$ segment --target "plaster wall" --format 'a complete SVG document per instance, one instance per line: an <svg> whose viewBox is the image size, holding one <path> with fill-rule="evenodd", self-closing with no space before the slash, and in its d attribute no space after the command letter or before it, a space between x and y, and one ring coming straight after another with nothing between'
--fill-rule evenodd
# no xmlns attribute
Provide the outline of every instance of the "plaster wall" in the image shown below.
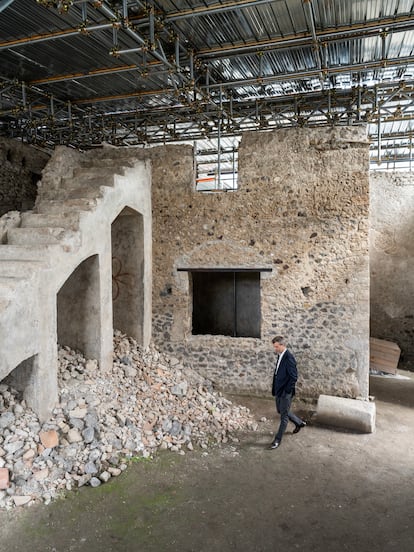
<svg viewBox="0 0 414 552"><path fill-rule="evenodd" d="M114 159L108 152L104 152L108 169L95 166L89 169L78 168L84 158L89 165L89 158L58 147L44 173L34 212L21 220L22 226L7 230L8 242L0 246L0 276L6 274L5 270L13 270L13 283L0 279L0 381L11 375L23 385L27 402L43 419L47 418L57 397L57 344L58 336L90 357L98 359L100 368L103 372L112 364L113 334L112 264L113 249L111 227L127 209L140 219L138 233L142 233L141 243L143 250L136 254L137 265L143 265L140 272L141 314L136 316L140 341L145 346L150 342L151 328L151 184L149 163L139 161L124 165L124 161L116 151ZM125 243L131 238L124 231ZM27 257L31 270L27 272ZM133 237L133 248L138 243ZM118 231L117 243L121 242Z"/></svg>
<svg viewBox="0 0 414 552"><path fill-rule="evenodd" d="M406 369L414 370L414 205L414 177L412 173L374 172L370 174L370 262L371 294L371 336L395 342L401 347L401 363Z"/></svg>
<svg viewBox="0 0 414 552"><path fill-rule="evenodd" d="M368 145L364 127L326 129L293 129L262 133L248 133L243 136L239 152L239 190L235 192L204 194L194 191L193 149L171 146L152 152L153 168L153 336L158 345L180 357L184 363L198 370L223 389L254 394L269 393L274 357L270 341L275 334L286 335L297 358L300 371L299 390L302 396L317 397L320 393L352 397L368 397L369 333L368 204ZM261 305L262 317L261 338L236 338L224 336L192 335L192 300L190 275L177 269L194 267L215 268L271 268L272 272L261 275Z"/></svg>

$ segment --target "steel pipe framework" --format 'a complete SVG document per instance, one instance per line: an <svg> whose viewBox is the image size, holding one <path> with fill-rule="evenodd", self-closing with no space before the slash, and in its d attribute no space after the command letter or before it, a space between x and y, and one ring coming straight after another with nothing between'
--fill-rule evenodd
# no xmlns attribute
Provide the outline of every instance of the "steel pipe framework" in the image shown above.
<svg viewBox="0 0 414 552"><path fill-rule="evenodd" d="M387 139L384 124L389 120L414 121L414 82L394 82L389 85L363 86L362 75L371 71L414 67L414 55L387 56L386 35L414 30L414 19L411 13L319 30L316 26L312 0L303 0L303 11L309 31L301 36L297 33L237 44L226 44L193 50L178 23L197 18L256 8L269 4L284 4L284 0L236 0L165 13L160 2L135 0L134 5L146 12L144 16L131 17L129 1L123 0L117 10L106 0L90 4L83 0L67 3L79 6L79 26L0 42L0 50L6 51L57 40L96 33L113 33L111 54L116 57L142 52L142 63L119 63L114 66L103 66L84 71L55 74L23 82L4 79L0 86L0 134L14 136L32 143L51 145L61 143L87 148L103 139L120 144L141 144L212 137L219 140L244 130L278 128L288 126L375 123L378 158L381 162L381 139ZM137 76L147 87L138 86L111 94L67 96L59 83L82 81L117 74ZM327 49L348 40L363 40L374 36L382 36L381 58L358 63L328 63ZM313 65L301 70L271 72L266 65L269 57L289 52L293 48L306 48ZM310 78L319 83L319 90L286 95L268 94L264 87L296 81L302 83ZM244 77L226 79L220 67L226 61L229 65L234 57L239 64L249 64ZM350 84L347 89L334 88L329 80L344 74L359 75L360 85ZM88 23L88 6L94 5L102 21L92 24ZM0 12L11 4L10 0L0 0ZM410 127L410 154L412 158L412 134L414 127ZM170 36L173 42L171 49L166 48ZM121 36L125 44L117 46ZM219 166L221 148L218 144Z"/></svg>

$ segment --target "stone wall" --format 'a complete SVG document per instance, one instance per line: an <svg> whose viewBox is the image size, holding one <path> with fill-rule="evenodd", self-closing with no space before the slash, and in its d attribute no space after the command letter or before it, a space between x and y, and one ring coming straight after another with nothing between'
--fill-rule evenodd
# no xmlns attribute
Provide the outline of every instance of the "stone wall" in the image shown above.
<svg viewBox="0 0 414 552"><path fill-rule="evenodd" d="M414 175L410 173L372 172L370 178L370 262L371 284L371 336L396 342L402 350L401 365L414 371L414 205Z"/></svg>
<svg viewBox="0 0 414 552"><path fill-rule="evenodd" d="M368 396L369 292L368 245L368 145L364 128L336 128L332 129L294 129L274 131L270 133L248 133L243 136L239 153L239 190L235 192L202 194L194 191L194 165L191 146L170 146L152 150L153 174L153 336L156 343L227 390L255 394L269 393L274 360L270 339L278 333L287 336L298 361L300 372L299 391L302 396L315 397L322 393L353 397ZM192 312L191 277L177 268L272 268L261 276L261 338L236 338L224 336L192 335L191 316Z"/></svg>
<svg viewBox="0 0 414 552"><path fill-rule="evenodd" d="M20 211L24 211L32 209L36 200L37 190L36 185L40 178L42 170L46 164L49 158L48 154L30 146L11 139L0 138L0 216L9 211L15 210Z"/></svg>
<svg viewBox="0 0 414 552"><path fill-rule="evenodd" d="M368 145L364 127L328 129L289 129L263 133L256 132L244 134L239 153L239 190L235 192L209 193L195 192L194 156L191 146L172 145L150 149L135 148L127 156L152 160L153 257L153 337L156 345L173 354L224 389L251 394L269 394L274 358L270 340L276 334L286 335L298 361L300 372L298 390L302 396L316 397L321 393L353 397L368 396L369 332L368 207ZM191 273L179 269L207 268L271 269L261 273L261 338L236 338L218 335L192 335L192 296ZM44 172L44 179L52 181L56 168L52 162Z"/></svg>

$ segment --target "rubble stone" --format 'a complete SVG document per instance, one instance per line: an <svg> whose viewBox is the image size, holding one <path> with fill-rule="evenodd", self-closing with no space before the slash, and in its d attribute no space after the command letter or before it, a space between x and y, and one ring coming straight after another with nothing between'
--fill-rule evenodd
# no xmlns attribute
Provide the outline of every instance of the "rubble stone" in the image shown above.
<svg viewBox="0 0 414 552"><path fill-rule="evenodd" d="M90 481L90 485L95 488L101 485L101 483L100 479L96 478L97 477L92 477Z"/></svg>
<svg viewBox="0 0 414 552"><path fill-rule="evenodd" d="M59 347L59 402L54 409L52 418L41 424L34 413L29 409L16 390L0 383L0 406L2 410L3 430L0 434L0 489L6 471L8 478L0 495L0 508L8 509L38 501L48 504L62 492L87 485L95 487L122 473L127 467L127 460L135 456L150 458L159 450L168 450L181 455L196 448L207 450L210 444L237 440L235 433L240 430L254 430L256 425L247 409L233 404L213 389L212 384L190 369L184 368L176 358L171 359L152 347L140 348L135 340L115 331L113 367L111 371L101 372L95 360L85 360L81 354L66 347Z"/></svg>
<svg viewBox="0 0 414 552"><path fill-rule="evenodd" d="M71 428L73 429L69 430L68 435L67 435L69 443L74 443L82 441L82 437L80 433L76 428Z"/></svg>
<svg viewBox="0 0 414 552"><path fill-rule="evenodd" d="M0 468L0 490L3 490L8 488L9 486L9 470L6 468Z"/></svg>
<svg viewBox="0 0 414 552"><path fill-rule="evenodd" d="M18 495L13 497L14 504L17 506L21 506L26 504L30 502L32 499L32 497L30 496L22 496Z"/></svg>
<svg viewBox="0 0 414 552"><path fill-rule="evenodd" d="M15 419L15 415L11 412L4 412L0 417L0 429L5 429L12 425L14 423Z"/></svg>
<svg viewBox="0 0 414 552"><path fill-rule="evenodd" d="M58 433L54 430L48 430L50 431L45 431L40 433L39 437L42 444L46 449L49 448L53 448L59 445L59 440Z"/></svg>

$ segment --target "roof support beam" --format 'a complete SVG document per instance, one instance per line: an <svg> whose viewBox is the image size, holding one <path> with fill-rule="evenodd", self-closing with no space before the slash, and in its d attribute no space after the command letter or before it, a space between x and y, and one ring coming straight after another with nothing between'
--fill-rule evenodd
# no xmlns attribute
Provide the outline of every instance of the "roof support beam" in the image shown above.
<svg viewBox="0 0 414 552"><path fill-rule="evenodd" d="M130 65L125 65L111 68L107 67L89 71L86 73L75 73L63 75L58 75L42 79L38 79L30 81L27 84L31 86L38 85L43 85L74 80L78 80L90 77L95 77L108 75L131 71L141 70L143 66L136 64L132 64ZM147 67L160 67L162 63L153 61L155 62L148 62Z"/></svg>
<svg viewBox="0 0 414 552"><path fill-rule="evenodd" d="M136 64L124 65L117 67L105 67L100 69L89 71L86 73L75 73L63 75L58 75L42 79L38 79L28 82L29 85L44 85L57 82L62 82L75 79L81 79L136 70L140 70L140 65ZM353 70L357 71L367 69L380 67L387 63L394 62L399 65L403 63L409 63L414 61L413 57L401 58L394 60L388 60L384 59L374 62L368 62L360 65L344 66L337 68L324 69L325 74L333 74ZM299 73L284 74L265 77L266 82L277 81L283 79L308 78L318 76L318 71L310 71ZM263 82L263 75L258 74L257 78L246 80L232 81L223 86L258 84L258 81ZM210 88L219 87L221 83L211 84L209 79L210 71L208 66L207 68L205 92L209 94ZM158 61L147 62L147 67L155 67L161 65L162 61ZM283 47L289 47L289 40L283 41ZM309 39L304 39L309 43ZM278 46L282 46L280 42ZM0 43L0 49L2 48Z"/></svg>
<svg viewBox="0 0 414 552"><path fill-rule="evenodd" d="M380 31L387 27L387 33L400 32L410 30L414 28L414 22L411 16L398 19L385 20L379 24L377 22L371 23L367 22L363 24L337 28L328 30L321 33L315 32L316 39L320 42L328 42L342 39L347 37L356 39L375 35ZM309 45L311 41L309 36L298 37L295 35L290 37L276 38L263 41L257 41L237 46L224 46L220 48L214 48L206 50L199 50L196 54L197 58L202 59L206 59L212 57L218 57L236 55L240 55L254 51L266 49L292 48ZM0 50L15 48L21 46L74 36L81 34L86 34L107 29L113 27L115 23L106 23L75 29L72 28L34 36L25 37L10 41L0 42Z"/></svg>
<svg viewBox="0 0 414 552"><path fill-rule="evenodd" d="M244 8L255 7L273 2L276 0L240 0L238 1L234 1L223 4L219 3L208 6L203 6L191 9L181 10L174 14L167 14L164 18L167 22L176 21L197 16L217 14Z"/></svg>
<svg viewBox="0 0 414 552"><path fill-rule="evenodd" d="M261 85L268 83L307 78L318 77L320 72L318 68L313 70L307 70L289 73L282 73L265 77L258 76L254 78L236 80L234 81L226 81L222 83L210 84L210 89L229 88L236 86ZM409 64L414 62L414 56L406 56L408 57L393 58L377 61L371 61L358 64L343 65L334 67L332 66L324 70L325 76L341 74L349 72L355 72L383 67L390 64L394 66Z"/></svg>
<svg viewBox="0 0 414 552"><path fill-rule="evenodd" d="M259 125L269 117L275 119L276 113L278 118L285 118L288 124L299 124L299 114L302 118L302 123L312 123L320 114L326 119L325 124L333 123L342 118L351 118L355 121L359 109L372 120L377 120L379 103L381 103L383 117L385 110L390 120L407 120L411 117L409 112L399 114L397 93L404 96L405 100L413 104L409 99L414 98L414 82L398 85L390 84L380 88L363 89L360 96L355 95L355 89L345 91L335 90L324 92L302 94L257 101L245 101L238 103L237 112L233 112L233 120L222 119L224 132L231 128L234 134L234 121L246 128ZM93 113L78 112L75 116L72 112L72 107L77 107L72 104L64 109L59 109L59 113L55 110L55 123L56 127L65 123L67 112L71 112L72 120L83 118L87 115L95 120L106 118L124 120L133 117L136 124L143 124L142 117L151 121L151 126L162 129L173 122L177 124L191 121L197 132L202 133L203 121L207 121L212 117L217 118L217 112L198 112L198 106L172 105L149 109L133 109L115 112L105 115L97 111ZM51 113L51 105L46 103L42 105L35 105L25 113L21 111L17 116L20 120L30 120L36 111L42 110L46 117ZM326 109L322 100L322 95L334 96L335 102ZM229 100L222 99L223 107L228 107ZM176 129L177 137L182 133L181 129ZM394 104L387 105L389 97ZM170 91L157 91L157 93L167 93ZM8 115L4 112L0 115Z"/></svg>
<svg viewBox="0 0 414 552"><path fill-rule="evenodd" d="M9 49L21 46L44 42L46 41L74 36L81 34L87 34L93 32L107 29L113 27L113 23L108 23L106 24L100 24L87 27L81 27L77 29L72 28L39 35L31 36L9 41L3 42L0 43L0 50Z"/></svg>
<svg viewBox="0 0 414 552"><path fill-rule="evenodd" d="M317 40L322 43L340 40L347 38L359 39L377 35L386 28L388 33L401 32L414 29L414 22L412 16L391 19L385 19L379 23L377 20L370 22L328 29L322 32L315 31L315 35ZM290 48L306 46L311 43L311 37L307 34L300 37L294 35L274 38L266 40L256 41L235 46L231 45L225 46L218 48L202 49L197 52L197 57L201 59L205 59L213 57L228 57L232 55L238 56L244 53L248 54L254 51L267 49Z"/></svg>
<svg viewBox="0 0 414 552"><path fill-rule="evenodd" d="M137 41L138 45L142 47L148 51L148 53L162 63L176 75L178 82L182 81L186 82L187 80L185 76L184 71L179 71L177 67L176 67L167 60L163 54L152 48L148 49L146 40L139 34L128 26L125 26L124 31L132 38ZM118 18L116 13L103 1L98 8L108 17L113 20L117 20Z"/></svg>
<svg viewBox="0 0 414 552"><path fill-rule="evenodd" d="M320 44L316 32L314 17L312 4L312 0L303 0L306 8L307 16L310 25L313 43L313 52L316 64L320 72L319 77L321 81L323 81L322 68L322 59L320 49Z"/></svg>
<svg viewBox="0 0 414 552"><path fill-rule="evenodd" d="M0 0L0 13L13 3L14 0Z"/></svg>
<svg viewBox="0 0 414 552"><path fill-rule="evenodd" d="M99 103L119 101L135 98L142 98L150 96L164 95L168 94L173 98L176 94L175 89L165 89L161 90L153 90L142 92L136 92L125 94L87 98L72 100L72 106L89 105L93 105ZM262 85L263 81L270 82L284 81L301 78L306 78L318 76L318 69L313 71L297 72L289 74L285 74L277 75L263 79L251 79L248 81L237 81L236 84L243 85L245 84L258 85ZM354 65L329 68L328 74L337 74L359 69ZM389 60L394 64L414 63L414 55L407 58L399 58L396 60ZM371 69L383 66L383 61L365 63L360 69ZM261 98L258 95L258 99L266 103L283 100L283 97ZM238 115L232 110L233 104L231 97L228 103L226 101L226 109L231 109L231 118ZM221 90L227 85L232 86L235 82L214 85L209 84L210 88L218 88ZM219 108L220 113L223 109L223 98L221 94L221 101L220 106L212 104L215 109ZM9 109L0 112L0 116L13 113L14 109ZM191 113L191 103L182 107ZM385 96L390 99L397 93L396 91ZM39 105L31 109L34 110L43 109ZM26 98L29 87L25 87L25 94ZM164 106L162 109L166 111L172 109ZM38 90L34 90L35 95L41 92ZM321 91L314 93L320 95ZM198 110L201 104L196 106ZM238 107L241 102L237 102ZM382 88L387 89L386 85ZM391 87L395 90L395 86ZM305 96L305 93L300 96ZM287 101L290 101L288 96ZM40 93L45 96L43 92Z"/></svg>

